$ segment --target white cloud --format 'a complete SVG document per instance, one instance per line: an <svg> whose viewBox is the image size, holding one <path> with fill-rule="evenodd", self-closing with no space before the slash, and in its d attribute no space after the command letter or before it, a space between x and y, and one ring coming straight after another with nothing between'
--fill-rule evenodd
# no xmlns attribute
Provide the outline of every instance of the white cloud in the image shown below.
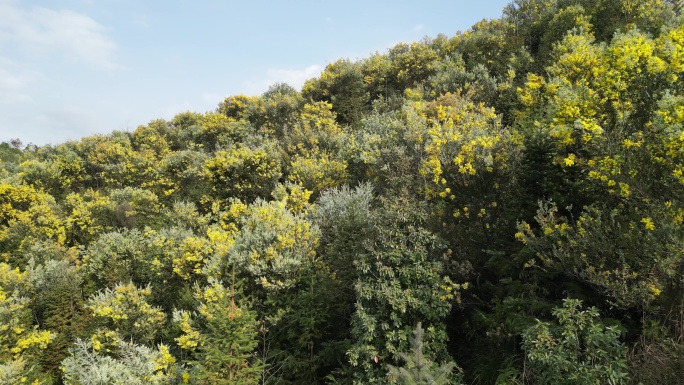
<svg viewBox="0 0 684 385"><path fill-rule="evenodd" d="M42 7L22 8L11 3L0 2L0 44L7 43L25 50L40 53L61 53L70 58L75 58L105 69L115 69L120 68L113 57L117 47L115 43L105 35L106 28L86 15L68 10L54 10Z"/></svg>
<svg viewBox="0 0 684 385"><path fill-rule="evenodd" d="M245 81L243 84L248 94L258 94L262 93L268 89L268 87L276 83L285 83L297 89L301 89L305 81L319 75L323 69L320 65L314 64L302 70L282 69L271 69L267 70L265 78L258 81Z"/></svg>
<svg viewBox="0 0 684 385"><path fill-rule="evenodd" d="M38 106L24 104L16 106L0 117L0 142L13 138L19 138L24 144L33 143L39 145L61 143L70 139L77 139L87 135L91 135L98 130L102 132L111 131L109 127L105 130L101 125L105 124L96 113L85 108L72 108L61 106L55 106L58 108L42 108Z"/></svg>
<svg viewBox="0 0 684 385"><path fill-rule="evenodd" d="M8 58L0 57L0 104L21 103L30 102L34 100L27 92L28 86L36 80L42 77L40 74L31 71L18 65Z"/></svg>
<svg viewBox="0 0 684 385"><path fill-rule="evenodd" d="M301 88L306 80L311 78L320 74L323 68L318 65L312 65L302 70L271 69L267 71L268 77L274 80L274 82L286 83L298 89Z"/></svg>
<svg viewBox="0 0 684 385"><path fill-rule="evenodd" d="M425 30L425 25L421 24L417 24L419 25L415 25L412 29L412 31L416 33L421 32Z"/></svg>
<svg viewBox="0 0 684 385"><path fill-rule="evenodd" d="M162 107L158 109L158 115L166 119L170 119L176 115L182 112L191 111L198 111L195 105L188 100L185 100L181 102L171 105L167 105Z"/></svg>
<svg viewBox="0 0 684 385"><path fill-rule="evenodd" d="M26 84L26 80L20 75L15 74L11 73L5 69L0 67L0 91L9 90L15 90L23 88Z"/></svg>

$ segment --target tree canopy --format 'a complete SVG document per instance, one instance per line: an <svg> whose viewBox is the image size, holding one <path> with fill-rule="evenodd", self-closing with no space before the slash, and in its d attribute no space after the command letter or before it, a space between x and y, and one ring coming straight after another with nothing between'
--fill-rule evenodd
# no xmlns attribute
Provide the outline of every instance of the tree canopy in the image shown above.
<svg viewBox="0 0 684 385"><path fill-rule="evenodd" d="M464 32L404 43L357 61L340 58L299 90L277 83L261 96L232 95L210 112L179 112L172 120L154 120L132 132L115 131L57 145L23 146L20 140L0 144L0 384L588 384L679 384L684 373L684 20L680 0L514 0L498 19L480 21Z"/></svg>

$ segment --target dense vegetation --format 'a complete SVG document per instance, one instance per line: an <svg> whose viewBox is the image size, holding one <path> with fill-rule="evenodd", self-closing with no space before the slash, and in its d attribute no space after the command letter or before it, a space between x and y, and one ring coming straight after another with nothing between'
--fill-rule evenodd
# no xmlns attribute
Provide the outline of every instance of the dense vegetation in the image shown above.
<svg viewBox="0 0 684 385"><path fill-rule="evenodd" d="M298 91L284 84L273 85L263 96L230 96L211 113L182 112L169 121L156 120L131 132L114 132L53 146L0 144L0 382L4 384L593 384L678 384L684 376L684 23L681 2L673 0L517 0L505 8L500 19L479 22L466 32L397 46L359 61L338 60Z"/></svg>

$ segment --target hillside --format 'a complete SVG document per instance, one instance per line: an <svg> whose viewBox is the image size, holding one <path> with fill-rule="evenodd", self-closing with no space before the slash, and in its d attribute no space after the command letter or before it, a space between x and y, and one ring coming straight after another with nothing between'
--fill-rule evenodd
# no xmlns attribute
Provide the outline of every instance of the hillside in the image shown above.
<svg viewBox="0 0 684 385"><path fill-rule="evenodd" d="M260 96L228 96L212 113L180 112L171 120L154 120L130 132L116 131L54 146L22 146L17 140L0 146L0 384L679 384L684 373L684 22L681 0L516 0L504 9L501 19L483 20L462 33L400 45L358 61L339 59L298 90L279 83Z"/></svg>

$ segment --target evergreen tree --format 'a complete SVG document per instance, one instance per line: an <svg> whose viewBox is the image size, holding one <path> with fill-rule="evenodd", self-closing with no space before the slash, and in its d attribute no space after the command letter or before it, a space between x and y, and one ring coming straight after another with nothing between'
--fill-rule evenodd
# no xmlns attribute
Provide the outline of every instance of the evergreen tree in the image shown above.
<svg viewBox="0 0 684 385"><path fill-rule="evenodd" d="M433 362L424 355L423 329L421 323L418 323L411 341L412 348L410 354L400 353L399 356L406 362L404 367L396 367L388 364L390 381L395 382L401 385L446 385L451 383L452 373L457 366L453 361L440 366Z"/></svg>
<svg viewBox="0 0 684 385"><path fill-rule="evenodd" d="M204 291L204 297L205 301L199 311L205 318L204 330L200 335L197 357L198 372L197 379L199 384L216 385L239 385L258 384L264 367L254 353L258 344L256 313L245 306L236 304L235 297L235 284L231 287L230 292L221 285L215 284Z"/></svg>

